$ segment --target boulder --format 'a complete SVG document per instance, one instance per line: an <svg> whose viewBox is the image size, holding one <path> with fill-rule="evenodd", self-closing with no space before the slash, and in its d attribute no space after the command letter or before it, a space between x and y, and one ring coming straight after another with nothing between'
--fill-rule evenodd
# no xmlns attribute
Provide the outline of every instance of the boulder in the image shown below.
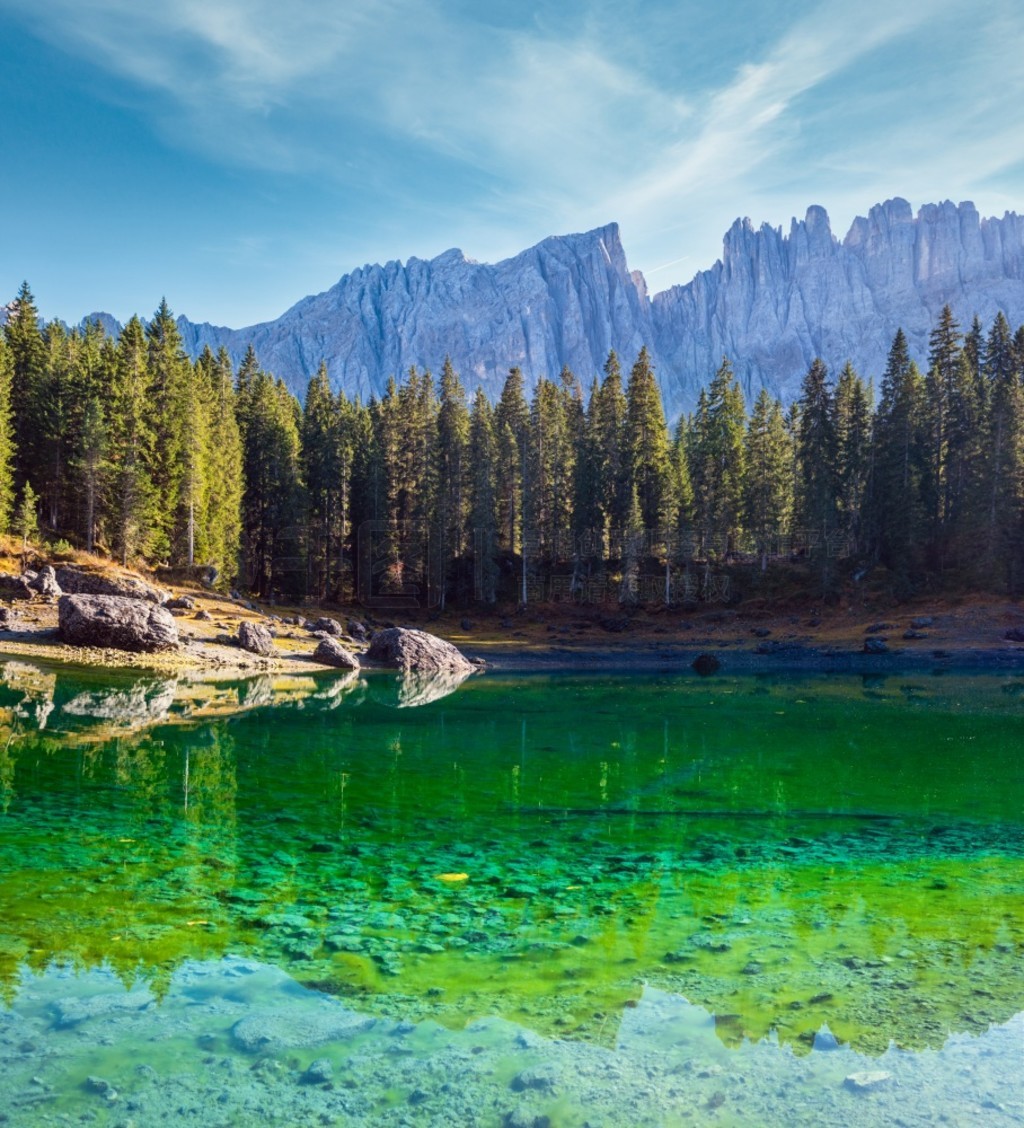
<svg viewBox="0 0 1024 1128"><path fill-rule="evenodd" d="M1020 628L1011 628L1005 631L1004 638L1005 640L1015 642L1024 642L1024 629Z"/></svg>
<svg viewBox="0 0 1024 1128"><path fill-rule="evenodd" d="M314 632L325 632L327 635L335 637L340 636L343 632L341 625L338 621L328 617L320 617L313 625L311 629Z"/></svg>
<svg viewBox="0 0 1024 1128"><path fill-rule="evenodd" d="M889 649L888 644L886 639L879 637L873 637L865 640L863 648L865 654L883 654L888 653Z"/></svg>
<svg viewBox="0 0 1024 1128"><path fill-rule="evenodd" d="M426 632L414 629L394 627L376 631L366 655L370 661L408 672L429 673L470 672L475 668L457 648L449 643Z"/></svg>
<svg viewBox="0 0 1024 1128"><path fill-rule="evenodd" d="M147 652L175 649L178 645L178 627L171 613L151 601L108 595L64 594L58 601L59 632L63 641L71 645L100 647Z"/></svg>
<svg viewBox="0 0 1024 1128"><path fill-rule="evenodd" d="M356 670L360 668L358 658L333 637L325 637L319 643L313 655L314 660L322 664L345 669Z"/></svg>
<svg viewBox="0 0 1024 1128"><path fill-rule="evenodd" d="M275 652L273 637L269 629L264 625L248 621L243 621L238 625L237 641L239 646L246 651L265 657L272 656Z"/></svg>
<svg viewBox="0 0 1024 1128"><path fill-rule="evenodd" d="M31 599L34 593L24 578L7 573L0 573L0 598L8 600L19 599Z"/></svg>
<svg viewBox="0 0 1024 1128"><path fill-rule="evenodd" d="M349 635L356 640L360 642L365 641L369 638L369 633L365 625L360 621L356 619L349 619L347 623L347 630Z"/></svg>
<svg viewBox="0 0 1024 1128"><path fill-rule="evenodd" d="M52 597L59 597L63 591L57 581L54 568L50 565L45 565L29 584L32 589L43 596Z"/></svg>
<svg viewBox="0 0 1024 1128"><path fill-rule="evenodd" d="M142 600L162 605L168 598L167 593L134 576L122 573L91 571L69 566L63 566L56 570L55 578L63 593L91 595L116 596Z"/></svg>
<svg viewBox="0 0 1024 1128"><path fill-rule="evenodd" d="M702 653L695 658L690 666L701 676L708 676L717 672L721 666L721 662L714 654Z"/></svg>
<svg viewBox="0 0 1024 1128"><path fill-rule="evenodd" d="M195 599L188 595L183 595L170 600L164 605L170 610L191 611L195 609Z"/></svg>

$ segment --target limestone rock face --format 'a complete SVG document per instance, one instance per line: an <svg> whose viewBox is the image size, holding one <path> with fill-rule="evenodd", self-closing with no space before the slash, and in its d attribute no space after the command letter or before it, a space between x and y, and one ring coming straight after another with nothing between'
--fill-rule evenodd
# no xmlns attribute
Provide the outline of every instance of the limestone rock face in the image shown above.
<svg viewBox="0 0 1024 1128"><path fill-rule="evenodd" d="M59 632L63 641L71 645L111 648L147 652L175 649L178 645L178 628L173 616L163 608L145 600L119 596L65 594L58 601Z"/></svg>
<svg viewBox="0 0 1024 1128"><path fill-rule="evenodd" d="M389 376L401 377L413 364L436 372L449 354L470 395L480 386L495 401L511 365L523 369L528 394L540 376L555 378L567 364L587 388L613 347L627 369L643 344L650 349L670 419L689 409L726 354L733 362L750 404L762 385L788 402L796 398L809 363L819 355L834 373L849 359L863 376L879 378L895 331L904 328L913 358L926 363L929 332L947 302L965 329L976 312L987 325L1001 309L1014 327L1024 321L1024 218L1014 213L983 220L971 202L928 204L914 214L908 201L896 198L874 207L839 240L823 207L812 207L787 230L738 219L725 236L721 259L688 282L650 297L643 276L629 270L617 225L550 239L496 265L476 263L454 249L426 262L415 258L357 269L324 293L304 298L276 320L236 330L177 320L186 348L194 358L206 347L226 347L236 366L251 343L263 366L285 381L300 398L323 359L333 386L363 399L382 394ZM673 258L686 248L666 247L665 258Z"/></svg>
<svg viewBox="0 0 1024 1128"><path fill-rule="evenodd" d="M357 657L334 638L328 637L320 641L313 655L314 660L325 665L352 670L360 670L360 665Z"/></svg>
<svg viewBox="0 0 1024 1128"><path fill-rule="evenodd" d="M375 632L366 656L368 660L406 672L421 673L471 673L475 668L454 645L423 631L406 628L388 628Z"/></svg>
<svg viewBox="0 0 1024 1128"><path fill-rule="evenodd" d="M55 579L62 592L69 594L78 594L116 596L145 600L157 604L163 604L168 598L167 593L133 576L121 573L103 573L90 571L70 566L63 566L56 570Z"/></svg>

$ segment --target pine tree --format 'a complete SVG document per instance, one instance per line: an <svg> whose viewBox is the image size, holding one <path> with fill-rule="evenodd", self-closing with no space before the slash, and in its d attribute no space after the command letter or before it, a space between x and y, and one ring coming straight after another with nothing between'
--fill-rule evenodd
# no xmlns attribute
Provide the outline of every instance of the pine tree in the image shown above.
<svg viewBox="0 0 1024 1128"><path fill-rule="evenodd" d="M21 500L18 510L16 529L22 540L22 551L23 561L27 560L29 539L38 532L38 498L29 481L26 481L23 487Z"/></svg>
<svg viewBox="0 0 1024 1128"><path fill-rule="evenodd" d="M628 462L627 473L638 500L641 525L648 530L667 530L674 505L672 471L667 430L661 396L646 346L641 351L632 369L626 393L627 404L624 438Z"/></svg>
<svg viewBox="0 0 1024 1128"><path fill-rule="evenodd" d="M767 570L768 558L774 547L788 531L792 513L793 482L792 478L793 458L781 404L770 397L766 389L762 389L755 403L746 434L745 477L743 487L745 525L753 537L763 572Z"/></svg>
<svg viewBox="0 0 1024 1128"><path fill-rule="evenodd" d="M841 372L834 397L835 413L837 495L839 527L848 539L851 551L858 552L861 547L863 515L868 491L872 465L873 441L873 421L872 392L848 362Z"/></svg>
<svg viewBox="0 0 1024 1128"><path fill-rule="evenodd" d="M319 603L324 601L333 586L333 569L336 559L335 545L340 533L338 525L339 495L343 483L340 462L340 409L331 390L326 364L322 362L319 369L309 382L303 411L302 434L302 469L308 503L310 590Z"/></svg>
<svg viewBox="0 0 1024 1128"><path fill-rule="evenodd" d="M145 332L138 318L134 316L122 330L115 353L109 393L110 412L105 480L108 489L104 510L112 546L124 566L134 556L147 554L154 543L157 526L157 500L151 473L154 457L155 435L151 425L153 394Z"/></svg>
<svg viewBox="0 0 1024 1128"><path fill-rule="evenodd" d="M694 495L695 523L700 541L700 551L706 556L725 556L733 551L742 530L746 419L742 393L728 358L724 358L706 393L702 388L690 432L688 459Z"/></svg>
<svg viewBox="0 0 1024 1128"><path fill-rule="evenodd" d="M15 495L14 474L14 454L11 391L13 376L13 359L5 337L0 336L0 534L8 530Z"/></svg>
<svg viewBox="0 0 1024 1128"><path fill-rule="evenodd" d="M591 409L594 416L594 435L598 459L598 492L606 526L621 532L627 527L632 498L625 435L627 405L622 386L621 368L616 353L612 349L604 365L604 376Z"/></svg>
<svg viewBox="0 0 1024 1128"><path fill-rule="evenodd" d="M872 496L874 513L873 524L879 558L896 574L897 588L901 593L909 592L914 586L914 574L920 566L920 547L922 543L923 512L921 485L926 459L927 431L924 420L924 383L916 365L910 358L904 333L898 330L891 347L881 387L881 396L876 422L874 481Z"/></svg>
<svg viewBox="0 0 1024 1128"><path fill-rule="evenodd" d="M216 570L219 583L223 586L233 581L238 572L241 534L241 510L244 485L242 444L236 414L236 399L232 366L226 350L222 347L211 364L207 361L206 373L208 454L207 473L209 485L203 518L204 563Z"/></svg>
<svg viewBox="0 0 1024 1128"><path fill-rule="evenodd" d="M926 425L928 433L928 445L926 471L922 485L924 505L929 525L928 539L936 557L936 565L941 569L946 550L953 502L950 474L951 440L956 428L953 413L956 399L960 352L960 328L947 304L941 312L939 321L930 336L929 368L925 378Z"/></svg>
<svg viewBox="0 0 1024 1128"><path fill-rule="evenodd" d="M524 477L524 468L529 420L529 409L524 396L522 371L514 366L505 381L495 412L494 423L498 454L498 509L499 531L504 547L512 554L521 548Z"/></svg>
<svg viewBox="0 0 1024 1128"><path fill-rule="evenodd" d="M27 282L23 282L4 326L4 332L12 364L11 405L14 433L16 479L21 484L36 470L37 448L46 364L46 347L39 324L39 316L34 297Z"/></svg>
<svg viewBox="0 0 1024 1128"><path fill-rule="evenodd" d="M837 471L838 450L834 401L826 367L817 357L812 363L804 379L799 402L800 420L798 439L798 475L796 493L797 519L817 541L817 557L823 594L828 594L832 583L831 556L838 519L839 477Z"/></svg>
<svg viewBox="0 0 1024 1128"><path fill-rule="evenodd" d="M442 609L446 607L452 567L464 556L470 498L468 453L470 422L464 389L450 359L446 357L443 365L440 386L440 404L436 421L436 446L435 450L437 491L437 525L440 538L440 556L441 568L439 602Z"/></svg>
<svg viewBox="0 0 1024 1128"><path fill-rule="evenodd" d="M497 536L496 485L494 475L497 459L497 445L494 432L493 412L482 389L478 388L474 398L470 419L468 451L470 506L470 523L473 533L473 544L476 598L493 605L497 597L498 570L495 559Z"/></svg>
<svg viewBox="0 0 1024 1128"><path fill-rule="evenodd" d="M1024 562L1020 561L1022 526L1024 519L1024 388L1009 325L1003 313L999 311L987 338L983 363L983 374L989 390L987 396L988 410L985 421L985 453L984 474L988 497L984 500L987 523L984 559L991 572L987 581L992 585L998 572L1005 572L1010 590L1014 593L1024 570Z"/></svg>

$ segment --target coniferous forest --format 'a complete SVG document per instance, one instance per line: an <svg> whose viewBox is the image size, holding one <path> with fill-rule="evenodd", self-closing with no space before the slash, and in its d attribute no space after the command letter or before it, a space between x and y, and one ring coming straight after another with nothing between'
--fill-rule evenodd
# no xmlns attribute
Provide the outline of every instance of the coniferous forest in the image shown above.
<svg viewBox="0 0 1024 1128"><path fill-rule="evenodd" d="M470 399L447 359L438 377L414 368L365 405L332 391L323 364L300 402L248 352L237 371L224 351L189 360L166 302L147 324L134 317L114 340L96 323L69 331L60 321L42 325L27 283L13 302L0 342L0 530L20 533L29 527L85 550L202 573L221 586L237 583L261 597L328 601L403 592L442 606L543 599L679 601L711 597L716 579L733 571L755 586L781 568L803 568L825 599L847 578L882 568L895 596L969 588L1018 594L1024 587L1024 327L1014 332L1001 313L990 326L959 326L947 306L931 333L927 371L921 372L898 331L881 374L831 373L816 359L805 375L799 400L786 407L763 390L748 404L727 358L709 378L692 412L669 429L647 350L626 371L612 352L600 374L569 372L539 382L528 400L521 371L512 367L496 404L479 391Z"/></svg>

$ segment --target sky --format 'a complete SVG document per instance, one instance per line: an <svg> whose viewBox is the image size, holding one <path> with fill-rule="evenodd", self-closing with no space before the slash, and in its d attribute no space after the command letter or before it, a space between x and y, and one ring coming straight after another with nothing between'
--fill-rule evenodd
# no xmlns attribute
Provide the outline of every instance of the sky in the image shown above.
<svg viewBox="0 0 1024 1128"><path fill-rule="evenodd" d="M559 0L549 3L496 0L164 0L0 0L0 304L28 279L42 314L72 322L93 311L149 316L162 298L190 319L238 327L270 319L365 263L432 257L454 246L478 261L498 261L549 237L618 222L630 266L645 273L651 293L688 280L720 256L722 236L737 216L786 227L812 204L824 205L840 238L854 217L893 195L921 203L972 199L984 216L1024 210L1024 8L1017 0L785 0Z"/></svg>

